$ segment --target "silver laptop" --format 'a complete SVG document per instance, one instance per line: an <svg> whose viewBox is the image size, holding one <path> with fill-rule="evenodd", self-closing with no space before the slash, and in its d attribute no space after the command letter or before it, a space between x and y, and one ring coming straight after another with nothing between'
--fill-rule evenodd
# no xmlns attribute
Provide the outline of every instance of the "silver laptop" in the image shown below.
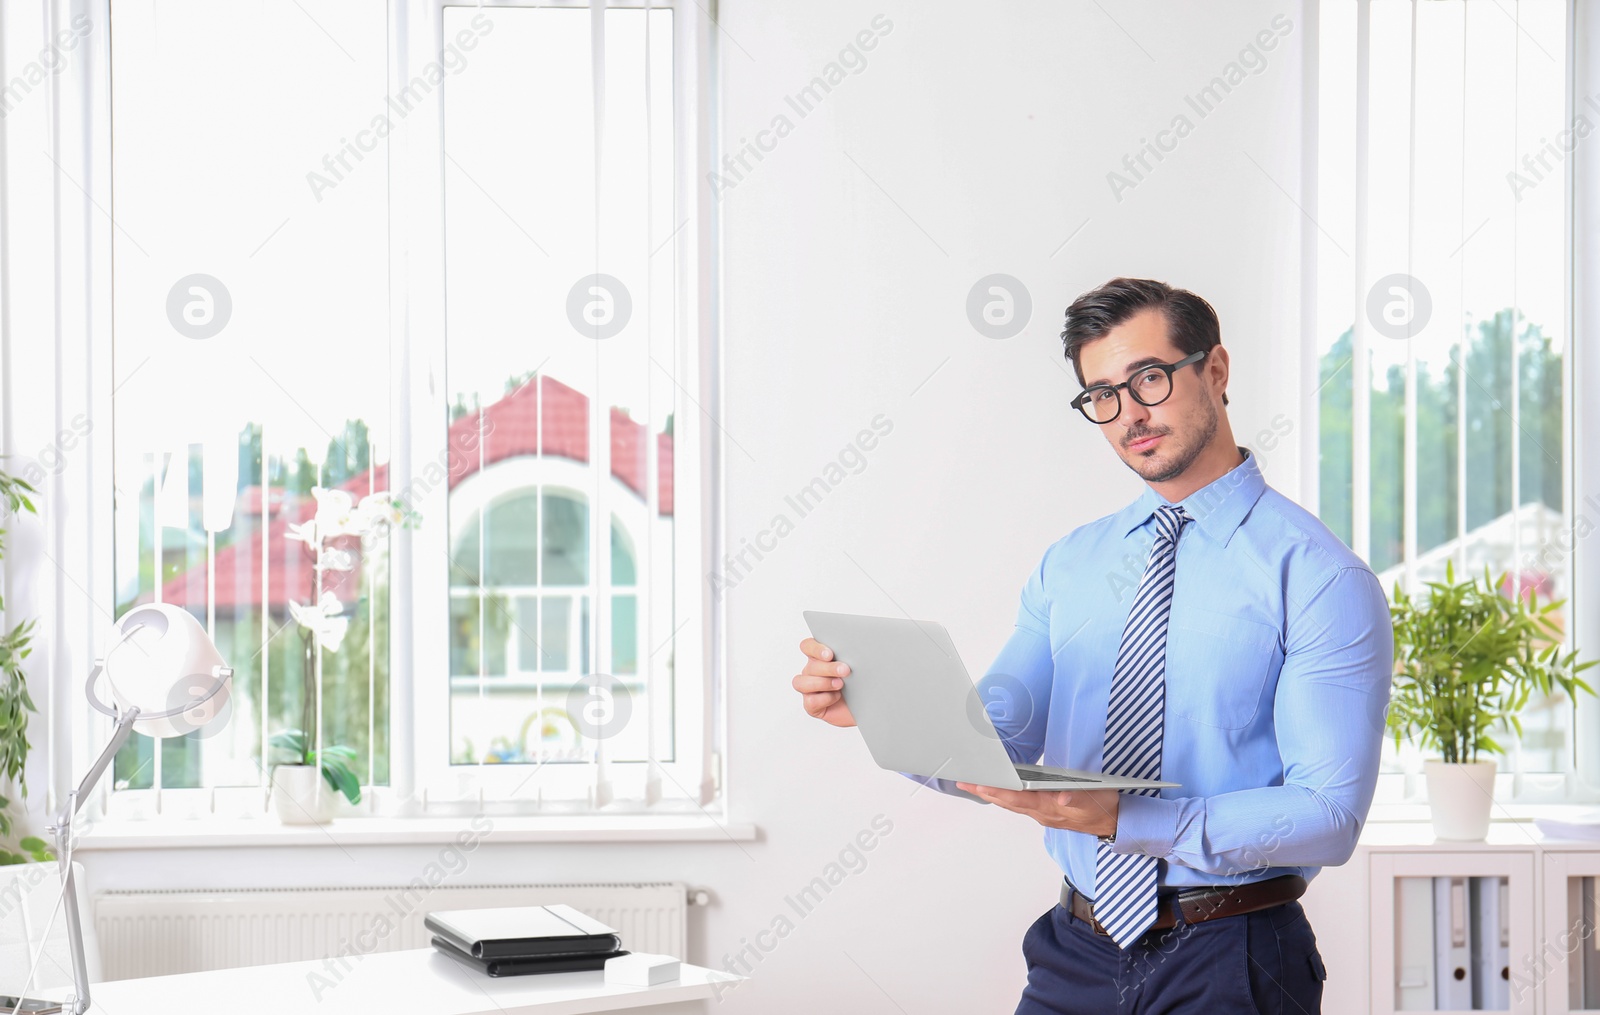
<svg viewBox="0 0 1600 1015"><path fill-rule="evenodd" d="M1009 789L1040 790L1175 787L1181 784L1013 762L945 629L935 622L806 611L804 616L814 638L833 649L835 660L849 664L851 672L844 680L843 695L876 763L886 770Z"/></svg>

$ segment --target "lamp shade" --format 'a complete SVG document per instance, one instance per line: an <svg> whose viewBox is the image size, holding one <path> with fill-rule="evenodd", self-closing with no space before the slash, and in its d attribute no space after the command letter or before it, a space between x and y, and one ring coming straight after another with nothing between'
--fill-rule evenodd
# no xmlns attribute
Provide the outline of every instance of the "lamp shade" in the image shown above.
<svg viewBox="0 0 1600 1015"><path fill-rule="evenodd" d="M215 722L228 711L231 671L200 623L188 612L170 604L147 604L132 609L115 623L103 668L117 709L139 708L141 717L133 724L134 731L156 738L182 737Z"/></svg>

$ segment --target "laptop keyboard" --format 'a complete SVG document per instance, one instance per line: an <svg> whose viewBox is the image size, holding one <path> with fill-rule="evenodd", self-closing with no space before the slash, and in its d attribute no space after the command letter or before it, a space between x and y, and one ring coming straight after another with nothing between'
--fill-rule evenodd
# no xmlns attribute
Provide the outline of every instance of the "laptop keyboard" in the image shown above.
<svg viewBox="0 0 1600 1015"><path fill-rule="evenodd" d="M1026 780L1033 781L1058 781L1089 782L1094 780L1061 774L1037 771L1018 768L1017 773Z"/></svg>

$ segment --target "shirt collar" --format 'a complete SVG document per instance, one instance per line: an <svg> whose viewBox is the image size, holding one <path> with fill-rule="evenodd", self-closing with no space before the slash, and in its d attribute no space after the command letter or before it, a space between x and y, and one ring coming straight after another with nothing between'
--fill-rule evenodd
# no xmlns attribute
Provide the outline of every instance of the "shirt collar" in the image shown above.
<svg viewBox="0 0 1600 1015"><path fill-rule="evenodd" d="M1222 545L1226 544L1265 489L1265 483L1254 455L1248 448L1238 447L1245 460L1222 476L1178 502L1207 535ZM1147 485L1142 495L1124 510L1119 525L1125 536L1141 526L1151 518L1158 507L1169 502Z"/></svg>

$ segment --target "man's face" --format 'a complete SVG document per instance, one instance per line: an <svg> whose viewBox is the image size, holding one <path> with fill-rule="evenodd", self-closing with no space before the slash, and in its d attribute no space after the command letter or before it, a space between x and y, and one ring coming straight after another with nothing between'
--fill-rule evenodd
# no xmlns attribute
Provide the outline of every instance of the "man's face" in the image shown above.
<svg viewBox="0 0 1600 1015"><path fill-rule="evenodd" d="M1119 417L1099 427L1121 459L1146 482L1159 483L1178 478L1210 443L1218 430L1218 408L1202 374L1212 357L1206 359L1173 372L1171 396L1156 406L1145 406L1132 398L1126 387L1117 389L1122 404ZM1079 351L1079 364L1087 385L1122 383L1141 367L1156 363L1174 363L1186 355L1169 340L1167 319L1160 310L1150 309L1139 312L1101 338L1085 343Z"/></svg>

